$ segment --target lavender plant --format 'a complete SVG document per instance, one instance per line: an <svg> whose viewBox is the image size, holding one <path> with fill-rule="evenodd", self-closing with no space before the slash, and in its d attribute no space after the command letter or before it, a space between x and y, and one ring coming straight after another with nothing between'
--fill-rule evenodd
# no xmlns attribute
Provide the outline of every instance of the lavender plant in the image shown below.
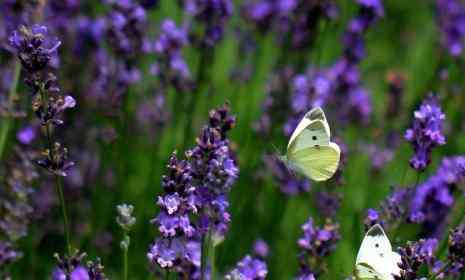
<svg viewBox="0 0 465 280"><path fill-rule="evenodd" d="M445 144L446 140L442 130L443 123L445 116L442 112L437 100L434 96L431 96L422 103L419 110L414 112L414 120L411 128L406 131L405 135L405 139L411 143L416 154L410 159L410 164L415 170L422 171L431 163L431 152L434 147Z"/></svg>
<svg viewBox="0 0 465 280"><path fill-rule="evenodd" d="M128 252L130 244L130 239L129 232L136 222L136 218L132 216L134 209L133 205L121 204L116 207L117 209L118 215L116 219L117 224L122 228L124 233L122 241L120 243L120 247L123 252L123 279L128 279Z"/></svg>
<svg viewBox="0 0 465 280"><path fill-rule="evenodd" d="M380 223L401 256L401 273L394 279L462 279L464 274L464 192L463 83L464 5L461 0L437 0L430 3L371 0L340 1L328 0L165 0L80 0L5 0L0 2L0 279L121 279L340 279L352 274L356 249L365 229ZM304 114L315 106L323 106L331 125L331 131L343 155L335 177L323 183L310 182L291 172L268 151L283 150L288 137ZM212 110L206 123L200 122L210 109L228 100L230 104ZM114 204L130 200L137 212L129 205L119 205L116 224ZM65 252L60 248L62 235L69 236ZM92 263L83 252L103 258ZM155 215L150 200L157 193ZM58 251L56 262L49 256ZM264 238L254 243L256 235Z"/></svg>
<svg viewBox="0 0 465 280"><path fill-rule="evenodd" d="M158 198L158 204L164 210L153 220L164 237L156 241L148 254L149 259L163 268L175 268L175 271L183 273L183 258L188 264L196 266L201 265L200 279L204 279L206 272L207 250L211 250L222 241L227 231L230 220L230 216L227 210L229 204L226 197L238 174L238 170L227 137L227 132L234 126L235 118L229 114L229 107L226 105L210 112L208 125L204 127L197 141L197 146L186 152L186 160L178 162L174 153L171 158L169 165L169 175L163 177L163 185L168 195ZM186 251L195 249L201 246L201 261L194 259L197 253L183 253ZM195 222L189 221L192 215L198 216ZM210 274L215 274L214 269Z"/></svg>
<svg viewBox="0 0 465 280"><path fill-rule="evenodd" d="M71 254L71 246L68 220L63 192L62 181L61 177L66 176L69 168L75 164L68 159L68 150L60 143L53 140L52 135L52 130L63 124L60 116L62 112L69 108L74 107L76 103L73 97L61 93L57 83L57 78L50 70L51 62L54 57L59 46L60 42L49 35L46 26L35 25L30 28L21 25L20 29L13 32L9 39L10 44L15 50L17 56L26 74L24 81L32 92L32 109L40 121L41 125L45 132L45 136L47 145L40 158L36 160L37 164L45 169L56 177L56 184L57 192L60 198L63 215L64 229L68 251Z"/></svg>

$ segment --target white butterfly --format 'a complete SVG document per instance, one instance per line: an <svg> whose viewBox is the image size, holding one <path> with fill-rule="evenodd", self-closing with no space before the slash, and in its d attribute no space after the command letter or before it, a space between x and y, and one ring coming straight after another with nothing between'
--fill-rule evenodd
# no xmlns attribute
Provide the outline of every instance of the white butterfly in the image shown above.
<svg viewBox="0 0 465 280"><path fill-rule="evenodd" d="M320 107L316 107L307 113L300 122L292 134L288 144L286 156L282 157L283 161L287 163L290 168L304 174L307 177L315 181L325 181L332 177L336 171L340 160L340 148L336 143L330 142L330 129L323 111Z"/></svg>
<svg viewBox="0 0 465 280"><path fill-rule="evenodd" d="M397 252L392 251L392 247L390 242L380 225L376 224L368 230L362 242L357 256L355 270L355 278L358 280L392 280L394 279L393 275L400 276L400 269L398 265L401 261L401 257Z"/></svg>

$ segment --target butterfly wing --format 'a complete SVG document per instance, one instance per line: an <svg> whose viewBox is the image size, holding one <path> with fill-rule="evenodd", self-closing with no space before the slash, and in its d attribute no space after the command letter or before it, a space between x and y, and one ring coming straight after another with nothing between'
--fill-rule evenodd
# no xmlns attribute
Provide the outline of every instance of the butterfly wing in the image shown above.
<svg viewBox="0 0 465 280"><path fill-rule="evenodd" d="M332 142L324 146L313 146L293 151L292 153L288 154L288 159L291 164L291 167L302 173L309 178L315 181L323 181L327 180L333 176L339 164L340 156L340 149L338 145Z"/></svg>
<svg viewBox="0 0 465 280"><path fill-rule="evenodd" d="M288 150L292 152L311 147L316 146L328 146L330 140L329 136L326 131L324 123L320 120L314 120L309 123L295 138L288 148Z"/></svg>
<svg viewBox="0 0 465 280"><path fill-rule="evenodd" d="M329 138L330 136L330 132L329 125L326 118L324 111L319 107L315 107L306 114L305 116L312 121L317 120L318 120L322 121L325 125L325 129L327 132Z"/></svg>
<svg viewBox="0 0 465 280"><path fill-rule="evenodd" d="M297 138L303 131L312 121L306 117L304 117L299 123L296 128L293 132L288 143L288 149L292 146Z"/></svg>
<svg viewBox="0 0 465 280"><path fill-rule="evenodd" d="M325 115L323 111L320 107L316 107L308 112L299 123L296 128L293 132L290 138L288 145L288 150L298 138L307 139L308 135L302 138L302 133L307 129L308 129L311 124L318 124L317 128L315 125L311 128L314 132L309 136L314 136L314 133L317 132L322 135L324 134L329 143L330 136L330 132L329 125L327 122Z"/></svg>
<svg viewBox="0 0 465 280"><path fill-rule="evenodd" d="M358 280L385 280L385 277L379 273L374 270L371 266L365 263L360 263L356 265L355 272L355 279Z"/></svg>
<svg viewBox="0 0 465 280"><path fill-rule="evenodd" d="M382 275L382 279L393 280L392 274L399 275L399 269L397 265L400 256L396 253L392 251L392 246L384 231L380 225L376 224L368 230L365 237L362 242L360 249L357 255L356 266L357 267L361 264L365 264L372 268L372 270Z"/></svg>

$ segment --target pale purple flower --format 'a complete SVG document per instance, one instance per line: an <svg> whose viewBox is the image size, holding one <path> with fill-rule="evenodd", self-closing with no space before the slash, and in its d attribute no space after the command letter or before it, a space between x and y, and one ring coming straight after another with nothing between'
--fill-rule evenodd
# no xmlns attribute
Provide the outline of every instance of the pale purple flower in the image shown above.
<svg viewBox="0 0 465 280"><path fill-rule="evenodd" d="M32 143L36 138L38 133L38 129L36 126L32 125L29 125L19 130L16 135L19 142L25 145L28 145Z"/></svg>
<svg viewBox="0 0 465 280"><path fill-rule="evenodd" d="M21 27L17 30L13 31L9 39L10 44L14 49L24 68L31 73L34 73L45 69L49 64L53 55L56 55L57 49L62 43L56 39L50 36L46 26L34 25L31 28Z"/></svg>
<svg viewBox="0 0 465 280"><path fill-rule="evenodd" d="M264 259L264 258L268 257L269 253L269 247L267 243L263 240L262 239L258 239L254 242L253 249L253 254L259 257Z"/></svg>
<svg viewBox="0 0 465 280"><path fill-rule="evenodd" d="M425 233L438 237L444 228L447 216L455 200L452 192L456 186L461 184L465 178L465 158L462 156L444 158L436 172L424 182L418 186L414 193L413 197L410 204L409 221L422 224Z"/></svg>
<svg viewBox="0 0 465 280"><path fill-rule="evenodd" d="M441 109L436 97L431 96L425 99L418 110L414 112L414 118L412 126L405 133L405 139L411 143L414 149L415 153L410 161L410 165L415 169L422 172L431 162L431 152L434 147L445 144L446 141L443 130L443 125L445 118L445 116Z"/></svg>
<svg viewBox="0 0 465 280"><path fill-rule="evenodd" d="M196 23L197 23L202 27L203 31L199 34L195 33L196 40L200 41L202 47L214 47L223 37L226 26L233 12L233 2L230 0L182 0L181 2L186 13L193 17Z"/></svg>
<svg viewBox="0 0 465 280"><path fill-rule="evenodd" d="M420 270L422 266L433 268L435 262L435 258L434 254L437 248L438 244L438 239L422 239L417 242L409 242L406 247L400 248L399 252L401 256L401 263L398 264L401 270L399 276L394 276L394 279L399 280L413 280L421 278Z"/></svg>
<svg viewBox="0 0 465 280"><path fill-rule="evenodd" d="M437 19L440 30L441 42L442 47L453 57L459 57L463 52L465 40L465 6L463 2L455 0L437 0L436 5Z"/></svg>
<svg viewBox="0 0 465 280"><path fill-rule="evenodd" d="M443 273L450 276L458 277L464 271L465 263L465 226L462 224L457 227L450 232L448 246L448 253L447 258L451 263L451 267Z"/></svg>
<svg viewBox="0 0 465 280"><path fill-rule="evenodd" d="M240 261L238 263L234 269L227 275L226 275L225 279L232 280L258 280L265 279L268 273L267 267L265 262L259 259L251 257L252 256L247 255Z"/></svg>
<svg viewBox="0 0 465 280"><path fill-rule="evenodd" d="M340 239L339 228L338 224L333 224L328 220L323 227L319 227L315 226L312 218L309 218L302 226L303 236L299 238L297 243L301 251L299 255L299 271L297 279L310 279L321 272L321 267L317 267L312 265L313 264L321 262L323 257L328 255L335 250L337 242Z"/></svg>
<svg viewBox="0 0 465 280"><path fill-rule="evenodd" d="M94 261L87 262L87 264L82 264L87 254L83 253L76 252L69 256L61 257L57 254L54 255L57 261L57 265L52 273L51 278L53 280L108 280L105 275L103 271L103 267L98 259Z"/></svg>

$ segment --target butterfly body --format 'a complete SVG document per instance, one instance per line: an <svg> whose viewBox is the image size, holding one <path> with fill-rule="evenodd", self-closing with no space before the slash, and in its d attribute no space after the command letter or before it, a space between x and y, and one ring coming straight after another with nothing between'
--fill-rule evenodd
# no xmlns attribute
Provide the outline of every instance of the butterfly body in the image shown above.
<svg viewBox="0 0 465 280"><path fill-rule="evenodd" d="M330 141L330 129L323 111L321 108L317 107L308 112L300 122L292 134L288 144L287 151L284 162L292 169L315 181L325 181L332 177L337 169L340 158L340 147L335 143Z"/></svg>
<svg viewBox="0 0 465 280"><path fill-rule="evenodd" d="M391 244L384 232L381 226L377 224L368 230L357 255L355 269L355 276L357 280L394 280L393 275L400 275L400 270L398 264L400 261L400 255L392 250Z"/></svg>

